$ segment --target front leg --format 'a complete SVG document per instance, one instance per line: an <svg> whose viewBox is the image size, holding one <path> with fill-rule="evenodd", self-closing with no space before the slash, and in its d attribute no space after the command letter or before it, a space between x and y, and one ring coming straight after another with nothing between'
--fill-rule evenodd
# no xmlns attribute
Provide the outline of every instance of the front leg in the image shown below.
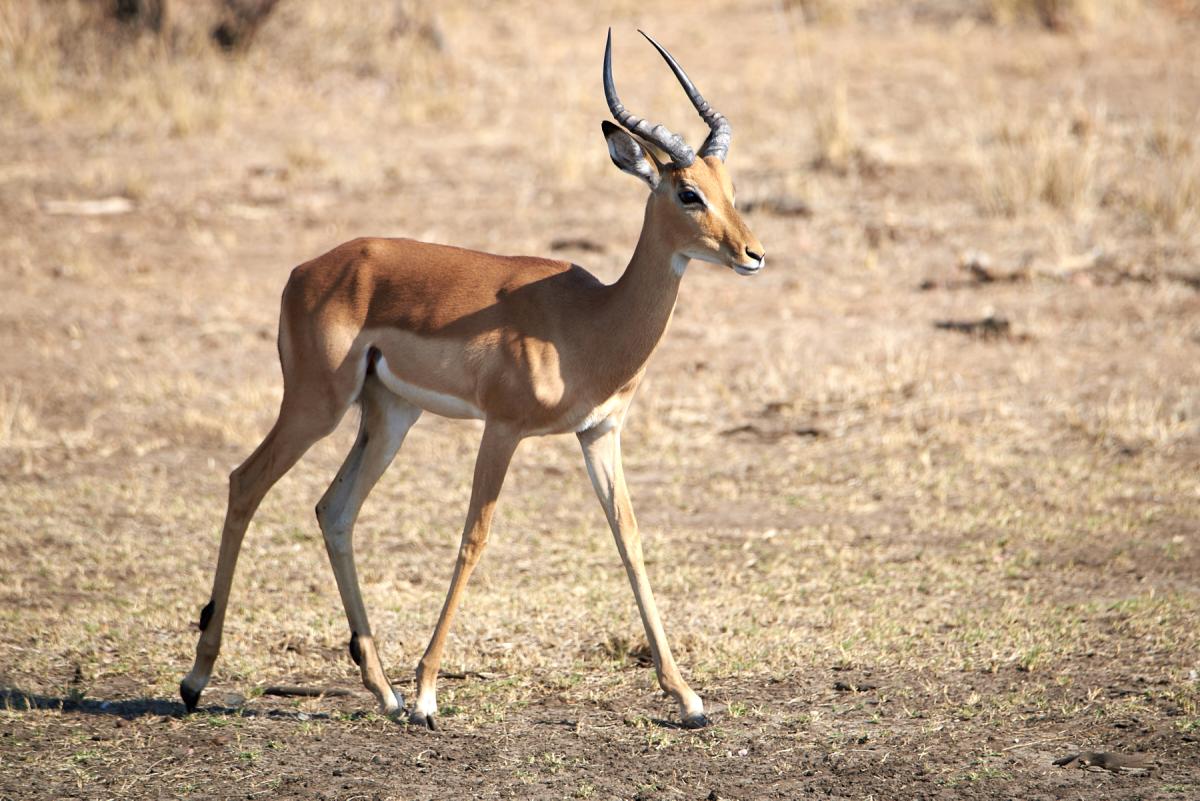
<svg viewBox="0 0 1200 801"><path fill-rule="evenodd" d="M683 725L688 728L700 728L708 724L702 701L683 679L672 656L645 569L640 536L623 474L620 455L620 425L614 420L609 420L578 434L590 478L606 514L633 590L647 637L660 687L675 699L679 706Z"/></svg>
<svg viewBox="0 0 1200 801"><path fill-rule="evenodd" d="M504 426L490 422L486 424L476 462L469 508L460 546L449 589L443 608L431 639L417 669L417 698L409 714L410 723L434 729L437 710L436 683L446 638L453 621L465 587L487 544L493 511L513 454L521 437Z"/></svg>

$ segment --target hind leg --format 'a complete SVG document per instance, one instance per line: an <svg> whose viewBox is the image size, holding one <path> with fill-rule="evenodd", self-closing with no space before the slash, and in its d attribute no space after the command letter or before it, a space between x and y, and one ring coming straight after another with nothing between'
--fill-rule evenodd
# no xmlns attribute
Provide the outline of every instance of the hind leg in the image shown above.
<svg viewBox="0 0 1200 801"><path fill-rule="evenodd" d="M266 493L299 459L311 445L332 431L340 419L341 413L315 416L310 408L299 409L289 405L286 395L277 422L259 446L230 476L228 506L222 534L216 571L210 600L201 613L199 626L201 630L193 668L181 682L180 694L189 712L194 711L202 691L208 682L220 649L224 621L232 582L243 538L250 521Z"/></svg>
<svg viewBox="0 0 1200 801"><path fill-rule="evenodd" d="M317 516L351 631L350 656L360 668L363 684L374 694L384 714L394 715L401 711L403 699L397 696L384 672L372 634L358 582L353 547L353 528L364 500L392 461L411 427L422 413L420 408L391 394L374 378L368 376L361 393L362 417L358 436L337 475L316 507Z"/></svg>

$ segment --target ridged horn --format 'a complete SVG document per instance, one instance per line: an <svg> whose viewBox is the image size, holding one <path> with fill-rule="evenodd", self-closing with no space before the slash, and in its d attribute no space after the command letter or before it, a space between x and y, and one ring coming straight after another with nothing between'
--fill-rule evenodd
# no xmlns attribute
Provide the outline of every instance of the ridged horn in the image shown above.
<svg viewBox="0 0 1200 801"><path fill-rule="evenodd" d="M652 44L668 64L698 112L711 131L699 152L700 157L715 156L724 162L730 145L732 133L731 127L725 117L710 106L696 88L683 69L665 48L643 31L638 31Z"/></svg>
<svg viewBox="0 0 1200 801"><path fill-rule="evenodd" d="M695 158L695 153L679 135L673 133L661 124L654 125L630 113L619 100L612 75L611 54L611 27L608 32L604 57L603 74L604 91L611 112L616 120L626 129L663 150L676 165L683 167L690 166ZM681 80L687 81L685 75Z"/></svg>

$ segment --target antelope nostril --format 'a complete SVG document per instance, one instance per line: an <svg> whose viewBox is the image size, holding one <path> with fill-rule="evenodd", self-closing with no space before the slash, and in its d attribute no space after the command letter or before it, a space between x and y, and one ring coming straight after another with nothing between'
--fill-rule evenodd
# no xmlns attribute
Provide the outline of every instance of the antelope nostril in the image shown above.
<svg viewBox="0 0 1200 801"><path fill-rule="evenodd" d="M764 259L764 254L753 252L749 247L745 247L745 254L753 260L760 262Z"/></svg>

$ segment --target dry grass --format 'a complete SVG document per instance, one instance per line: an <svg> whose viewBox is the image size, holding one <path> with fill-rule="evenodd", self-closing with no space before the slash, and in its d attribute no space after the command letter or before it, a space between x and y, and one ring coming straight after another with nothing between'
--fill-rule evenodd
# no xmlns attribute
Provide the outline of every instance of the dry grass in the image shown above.
<svg viewBox="0 0 1200 801"><path fill-rule="evenodd" d="M1200 222L1200 159L1192 158L1181 162L1157 165L1151 172L1135 201L1137 207L1151 228L1168 232L1195 231Z"/></svg>
<svg viewBox="0 0 1200 801"><path fill-rule="evenodd" d="M1034 21L1052 30L1060 30L1111 22L1126 19L1143 8L1143 0L988 0L988 13L993 20L1005 24L1023 20Z"/></svg>
<svg viewBox="0 0 1200 801"><path fill-rule="evenodd" d="M1200 223L1200 142L1192 131L1182 126L1165 123L1160 120L1150 126L1145 140L1150 162L1132 184L1133 206L1152 230L1169 232L1194 231Z"/></svg>
<svg viewBox="0 0 1200 801"><path fill-rule="evenodd" d="M850 166L856 151L852 126L847 101L847 89L844 83L839 82L826 94L818 104L813 115L813 133L816 146L816 155L813 163L819 167L831 169L838 172L845 172Z"/></svg>
<svg viewBox="0 0 1200 801"><path fill-rule="evenodd" d="M455 90L453 63L438 14L425 5L362 2L327 6L309 3L284 4L269 20L249 53L228 57L214 48L207 36L216 12L212 3L176 4L168 31L161 35L126 31L102 13L103 4L81 0L56 0L46 3L0 0L0 98L45 124L64 119L87 124L104 135L143 133L149 120L173 137L215 132L229 121L232 109L257 102L254 96L264 88L256 78L282 63L310 88L347 74L382 81L410 122L443 115L457 105L446 98Z"/></svg>
<svg viewBox="0 0 1200 801"><path fill-rule="evenodd" d="M239 65L211 51L200 28L181 28L169 39L126 32L102 14L102 4L75 0L56 0L46 3L28 3L17 0L1 0L0 15L0 98L47 124L63 119L85 121L104 134L128 135L145 130L145 120L152 120L173 136L216 130L227 118L229 109L245 100L249 76Z"/></svg>
<svg viewBox="0 0 1200 801"><path fill-rule="evenodd" d="M33 410L25 403L23 387L19 382L0 386L0 448L14 448L29 441L35 434L37 426L36 416Z"/></svg>
<svg viewBox="0 0 1200 801"><path fill-rule="evenodd" d="M845 24L852 20L859 9L860 3L853 0L846 0L842 2L835 0L784 0L783 6L790 11L798 11L802 20L806 23L813 24Z"/></svg>
<svg viewBox="0 0 1200 801"><path fill-rule="evenodd" d="M984 137L975 158L979 177L980 205L989 213L1011 218L1037 213L1042 208L1053 209L1073 218L1094 215L1097 203L1109 196L1126 198L1128 210L1151 231L1189 232L1200 210L1200 150L1189 128L1160 120L1144 123L1144 134L1134 138L1132 151L1125 157L1139 166L1118 176L1105 159L1114 152L1104 112L1050 110L1046 115L1003 122L992 136Z"/></svg>
<svg viewBox="0 0 1200 801"><path fill-rule="evenodd" d="M1070 117L1061 113L1053 113L1027 120L1006 120L983 146L984 150L980 157L981 204L987 212L1008 217L1031 213L1040 205L1072 215L1085 211L1095 202L1098 164L1095 126L1099 124L1090 117Z"/></svg>

